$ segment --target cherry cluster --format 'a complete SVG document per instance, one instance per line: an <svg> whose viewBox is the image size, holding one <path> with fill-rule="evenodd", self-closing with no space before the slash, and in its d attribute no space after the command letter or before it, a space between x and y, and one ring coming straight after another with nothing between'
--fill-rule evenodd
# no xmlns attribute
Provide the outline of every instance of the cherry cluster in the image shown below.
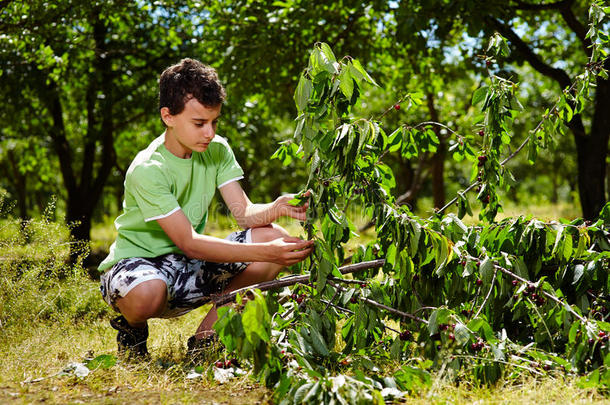
<svg viewBox="0 0 610 405"><path fill-rule="evenodd" d="M300 293L302 294L293 293L291 296L292 300L296 301L297 304L301 304L305 298L306 296L306 294Z"/></svg>
<svg viewBox="0 0 610 405"><path fill-rule="evenodd" d="M402 331L399 336L402 341L404 341L411 340L412 336L412 332L411 331L407 329Z"/></svg>
<svg viewBox="0 0 610 405"><path fill-rule="evenodd" d="M454 324L448 325L450 324L439 324L438 328L440 329L438 330L442 332L450 330L452 331L448 333L447 337L450 341L454 341L455 340L455 336L453 332L452 332L455 328L456 325Z"/></svg>
<svg viewBox="0 0 610 405"><path fill-rule="evenodd" d="M538 306L543 306L547 301L534 284L530 284L521 292L522 296L526 298L528 297ZM516 287L520 284L518 280L513 280L512 285ZM513 296L515 300L519 299L518 293Z"/></svg>
<svg viewBox="0 0 610 405"><path fill-rule="evenodd" d="M216 362L215 365L217 368L230 368L234 366L237 367L239 366L239 363L237 359L236 358L232 358L224 361L224 362L219 360L219 361Z"/></svg>
<svg viewBox="0 0 610 405"><path fill-rule="evenodd" d="M485 346L485 345L484 341L480 338L478 338L476 342L471 343L470 347L473 351L478 352L482 350Z"/></svg>

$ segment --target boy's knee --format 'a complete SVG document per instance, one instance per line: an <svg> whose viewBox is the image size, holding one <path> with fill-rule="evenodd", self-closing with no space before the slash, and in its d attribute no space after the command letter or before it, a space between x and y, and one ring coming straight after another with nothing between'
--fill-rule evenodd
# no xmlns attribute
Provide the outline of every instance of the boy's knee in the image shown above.
<svg viewBox="0 0 610 405"><path fill-rule="evenodd" d="M274 223L273 223L263 227L251 228L252 237L252 241L257 243L260 242L266 242L274 240L279 238L286 237L290 236L286 230L282 227Z"/></svg>
<svg viewBox="0 0 610 405"><path fill-rule="evenodd" d="M124 297L117 300L116 305L124 316L130 321L143 321L147 319L152 318L161 314L165 308L167 301L167 286L165 282L161 280L149 280L142 283L135 287Z"/></svg>

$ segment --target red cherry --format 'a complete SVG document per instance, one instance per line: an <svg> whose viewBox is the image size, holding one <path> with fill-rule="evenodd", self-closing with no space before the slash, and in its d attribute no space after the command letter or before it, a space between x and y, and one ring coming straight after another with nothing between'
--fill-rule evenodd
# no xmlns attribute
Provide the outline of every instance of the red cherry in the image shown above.
<svg viewBox="0 0 610 405"><path fill-rule="evenodd" d="M400 104L395 104L394 107L394 109L398 111L398 109L399 111L401 107Z"/></svg>
<svg viewBox="0 0 610 405"><path fill-rule="evenodd" d="M485 131L483 130L481 130L477 133L481 136L484 136L485 135Z"/></svg>
<svg viewBox="0 0 610 405"><path fill-rule="evenodd" d="M481 286L483 282L481 279L477 279L476 281L476 285L479 286Z"/></svg>
<svg viewBox="0 0 610 405"><path fill-rule="evenodd" d="M357 299L355 296L353 296L350 298L350 302L353 303L357 303L358 300Z"/></svg>
<svg viewBox="0 0 610 405"><path fill-rule="evenodd" d="M225 368L230 368L232 364L231 361L232 360L226 360L224 364Z"/></svg>
<svg viewBox="0 0 610 405"><path fill-rule="evenodd" d="M518 280L512 280L512 285L515 286L518 284Z"/></svg>
<svg viewBox="0 0 610 405"><path fill-rule="evenodd" d="M219 368L223 368L224 363L221 361L217 361L215 364L216 367Z"/></svg>
<svg viewBox="0 0 610 405"><path fill-rule="evenodd" d="M448 336L449 340L453 340L452 341L456 338L455 337L453 333L449 333Z"/></svg>
<svg viewBox="0 0 610 405"><path fill-rule="evenodd" d="M404 341L409 340L411 337L411 332L408 330L406 330L400 333L400 339Z"/></svg>
<svg viewBox="0 0 610 405"><path fill-rule="evenodd" d="M301 297L297 297L296 302L298 303L296 304L301 304L303 300L303 298Z"/></svg>

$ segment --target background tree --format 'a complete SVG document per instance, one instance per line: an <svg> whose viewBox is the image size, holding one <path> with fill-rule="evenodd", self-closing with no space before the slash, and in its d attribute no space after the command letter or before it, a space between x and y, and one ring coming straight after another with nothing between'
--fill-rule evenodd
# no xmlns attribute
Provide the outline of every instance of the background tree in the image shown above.
<svg viewBox="0 0 610 405"><path fill-rule="evenodd" d="M456 38L468 35L478 41L473 50L469 47L459 48L467 62L476 64L476 55L480 54L481 38L488 38L495 30L508 39L512 48L508 61L518 66L527 63L540 74L551 79L563 90L570 86L576 75L580 74L591 55L590 40L587 36L587 13L590 1L565 0L540 4L531 4L520 0L480 2L438 0L424 3L416 1L402 1L394 14L397 22L396 39L399 44L430 44L430 37L437 41L440 47L452 46ZM599 79L594 95L594 104L583 114L575 114L567 124L573 136L576 154L578 173L578 189L584 218L595 218L607 200L605 188L606 160L610 130L610 117L607 113L610 108L610 82L606 79ZM604 68L609 69L609 63L607 59Z"/></svg>
<svg viewBox="0 0 610 405"><path fill-rule="evenodd" d="M190 2L168 2L90 1L71 0L58 2L28 1L3 2L1 12L0 69L2 73L1 90L4 100L0 115L11 130L2 129L3 137L25 137L24 130L47 141L57 159L62 176L67 222L75 224L71 233L76 240L89 240L92 215L103 194L105 183L122 156L121 166L124 171L126 163L140 147L150 141L150 129L159 127L156 111L156 80L161 70L182 57L191 54L198 39L196 10ZM118 153L116 146L122 142L122 147Z"/></svg>

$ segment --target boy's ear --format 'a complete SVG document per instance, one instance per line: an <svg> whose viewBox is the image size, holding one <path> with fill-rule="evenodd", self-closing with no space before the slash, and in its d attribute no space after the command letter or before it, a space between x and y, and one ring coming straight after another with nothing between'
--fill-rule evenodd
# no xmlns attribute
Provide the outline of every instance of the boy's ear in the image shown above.
<svg viewBox="0 0 610 405"><path fill-rule="evenodd" d="M161 107L160 112L161 118L167 127L172 127L173 125L173 116L170 112L169 108L167 107Z"/></svg>

